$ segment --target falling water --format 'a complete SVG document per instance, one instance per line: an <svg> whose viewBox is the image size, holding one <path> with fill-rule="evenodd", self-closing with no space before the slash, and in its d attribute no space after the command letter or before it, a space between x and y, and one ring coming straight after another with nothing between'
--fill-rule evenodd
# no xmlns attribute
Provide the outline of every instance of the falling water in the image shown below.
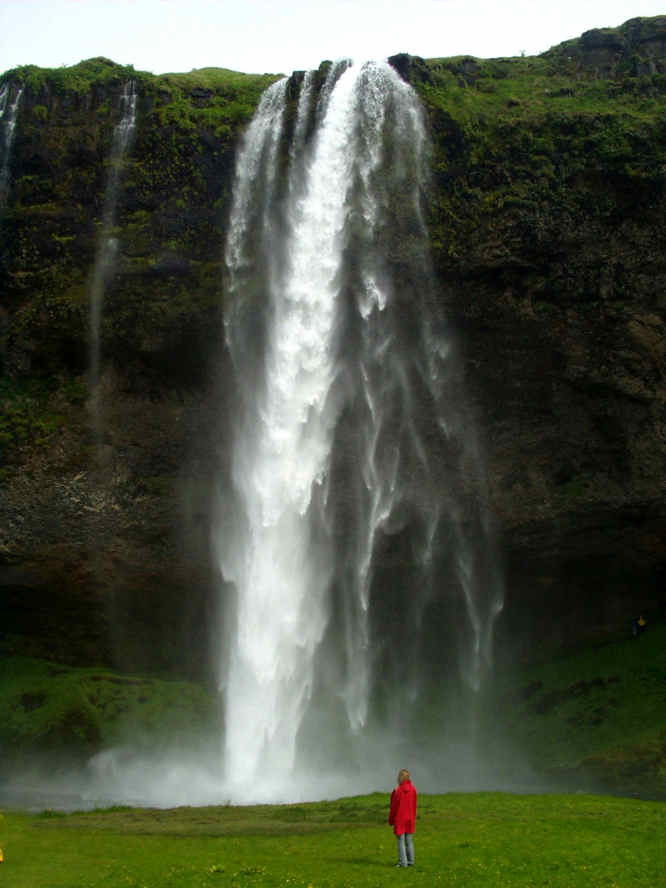
<svg viewBox="0 0 666 888"><path fill-rule="evenodd" d="M10 98L10 86L5 84L0 90L0 211L4 208L7 200L9 188L9 167L12 143L14 139L17 115L21 98L23 91L23 87L19 87L14 96L13 102Z"/></svg>
<svg viewBox="0 0 666 888"><path fill-rule="evenodd" d="M245 508L246 528L242 545L227 565L228 575L238 586L238 629L230 664L227 699L227 769L239 782L255 777L260 766L284 774L293 765L296 735L312 686L315 654L326 625L326 594L329 586L330 542L323 533L317 540L315 513L327 472L337 410L333 396L335 313L338 285L335 280L343 244L344 200L351 173L351 155L345 150L354 121L355 80L350 72L342 76L320 130L301 198L289 203L283 224L288 230L282 263L271 257L280 251L278 224L272 220L276 146L284 120L286 80L269 89L248 137L246 151L239 168L241 180L246 156L266 160L264 235L269 266L267 284L272 320L265 351L266 376L261 390L248 400L248 415L235 449L234 480ZM238 276L237 243L238 214L234 208L227 258L232 273ZM307 102L299 103L298 135ZM242 188L237 189L237 204L245 202ZM293 176L298 155L291 154Z"/></svg>
<svg viewBox="0 0 666 888"><path fill-rule="evenodd" d="M239 398L231 471L231 493L220 499L215 541L226 598L224 655L220 657L220 683L225 695L225 767L229 786L253 786L255 794L283 793L291 774L379 765L379 748L400 750L427 730L431 747L438 747L447 729L438 715L427 729L419 722L430 709L439 712L452 669L471 688L477 688L490 661L492 623L503 601L486 508L483 464L453 347L431 271L422 206L427 181L428 143L421 109L413 91L388 64L332 65L324 82L319 71L280 81L266 91L239 153L225 255L228 277L225 320L228 344L237 372Z"/></svg>
<svg viewBox="0 0 666 888"><path fill-rule="evenodd" d="M118 245L112 234L116 213L121 173L135 131L137 99L136 82L130 81L124 86L119 103L120 119L114 128L109 163L109 169L104 198L101 226L98 236L95 258L89 286L90 326L90 348L89 385L92 393L91 406L96 435L99 437L100 411L98 386L100 370L100 330L105 287L115 264Z"/></svg>

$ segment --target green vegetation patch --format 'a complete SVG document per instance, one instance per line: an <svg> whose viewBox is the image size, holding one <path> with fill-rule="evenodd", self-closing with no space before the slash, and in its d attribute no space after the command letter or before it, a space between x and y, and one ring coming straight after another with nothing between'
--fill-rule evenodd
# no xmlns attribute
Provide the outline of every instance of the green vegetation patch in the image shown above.
<svg viewBox="0 0 666 888"><path fill-rule="evenodd" d="M664 115L666 111L666 75L657 71L639 76L621 68L601 77L590 70L570 66L565 56L544 56L480 60L469 56L411 61L410 77L422 100L432 141L431 177L428 218L435 263L443 278L463 272L478 276L500 272L519 287L524 286L526 272L534 272L557 296L558 303L574 299L556 280L556 269L549 265L558 254L573 255L570 232L587 225L598 239L624 225L637 224L655 209L655 195L664 192ZM598 298L598 287L579 281L575 298L582 302ZM547 293L545 301L553 301L554 294Z"/></svg>
<svg viewBox="0 0 666 888"><path fill-rule="evenodd" d="M39 447L47 443L66 423L68 406L82 403L85 390L83 381L79 379L57 380L38 378L26 378L20 381L3 376L0 380L0 474L4 466L12 462L21 448L27 445Z"/></svg>
<svg viewBox="0 0 666 888"><path fill-rule="evenodd" d="M514 796L494 793L435 795L422 794L416 833L416 867L408 872L395 872L395 839L386 822L388 793L294 806L180 808L160 811L125 808L57 816L8 813L0 825L0 841L5 851L3 877L11 880L12 888L95 888L123 885L139 888L198 888L260 886L278 888L383 888L407 881L415 885L519 888L584 886L592 888L656 888L660 883L665 846L666 808L658 803L590 796ZM339 819L357 813L359 818Z"/></svg>
<svg viewBox="0 0 666 888"><path fill-rule="evenodd" d="M542 773L576 773L596 776L610 787L623 791L650 793L666 798L666 623L648 623L646 631L637 637L582 651L568 657L528 668L504 683L499 695L502 720L510 723L510 735L527 756L532 766Z"/></svg>
<svg viewBox="0 0 666 888"><path fill-rule="evenodd" d="M37 752L49 754L89 755L102 748L126 741L129 737L153 749L156 743L183 742L202 736L215 714L215 702L201 687L190 682L161 680L157 678L116 674L104 669L70 667L41 660L15 657L0 660L0 743L8 749L16 762Z"/></svg>
<svg viewBox="0 0 666 888"><path fill-rule="evenodd" d="M44 68L30 64L16 67L6 72L3 79L19 81L31 91L37 93L46 86L58 93L72 92L80 95L88 92L93 83L98 84L111 85L138 76L132 65L122 66L104 57L97 57L80 62L75 65L56 68Z"/></svg>

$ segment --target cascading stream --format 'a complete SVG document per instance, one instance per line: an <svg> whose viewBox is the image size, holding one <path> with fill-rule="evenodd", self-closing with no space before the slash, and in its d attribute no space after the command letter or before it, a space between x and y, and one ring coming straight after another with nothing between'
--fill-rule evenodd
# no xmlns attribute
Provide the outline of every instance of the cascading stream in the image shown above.
<svg viewBox="0 0 666 888"><path fill-rule="evenodd" d="M469 687L477 687L489 662L493 622L502 604L502 590L487 519L483 463L430 266L422 203L427 181L428 142L418 99L389 64L337 64L327 70L277 82L265 92L239 153L225 253L228 274L224 325L238 383L230 487L220 499L214 543L226 592L225 625L227 644L220 658L220 683L225 699L224 771L231 790L252 783L256 795L285 792L290 774L303 775L349 757L378 766L377 738L386 734L397 750L414 735L404 723L417 722L430 704L436 709L454 662ZM435 747L442 740L442 719L424 728Z"/></svg>
<svg viewBox="0 0 666 888"><path fill-rule="evenodd" d="M94 430L99 444L101 419L98 386L100 374L101 344L100 332L105 288L115 264L118 246L117 241L111 234L115 221L121 175L124 162L136 128L137 93L135 81L130 81L124 85L119 102L120 119L114 128L109 163L109 171L105 191L101 225L98 235L94 264L89 285L90 335L89 384L91 392L91 408Z"/></svg>
<svg viewBox="0 0 666 888"><path fill-rule="evenodd" d="M23 91L23 87L18 88L12 101L10 97L10 86L6 84L0 90L0 124L1 142L0 165L0 213L5 208L9 189L9 168L12 144L14 139L17 116Z"/></svg>

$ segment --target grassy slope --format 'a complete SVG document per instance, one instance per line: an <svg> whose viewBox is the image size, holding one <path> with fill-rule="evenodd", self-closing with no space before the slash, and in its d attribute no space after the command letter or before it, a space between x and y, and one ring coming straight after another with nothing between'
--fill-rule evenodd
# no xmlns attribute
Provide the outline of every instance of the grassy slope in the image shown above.
<svg viewBox="0 0 666 888"><path fill-rule="evenodd" d="M512 118L529 116L536 118L555 113L566 115L582 113L626 113L637 119L652 119L656 109L666 102L666 76L657 74L641 78L619 73L616 78L585 77L578 71L571 70L560 60L543 56L496 59L472 59L468 56L427 60L431 81L419 87L419 91L435 100L439 99L456 119L478 122L479 114Z"/></svg>
<svg viewBox="0 0 666 888"><path fill-rule="evenodd" d="M600 647L591 648L544 664L530 666L501 682L496 717L509 722L511 738L528 756L535 769L554 773L580 769L592 775L597 774L617 789L655 791L666 797L666 623L648 625L646 632L636 639L630 638Z"/></svg>
<svg viewBox="0 0 666 888"><path fill-rule="evenodd" d="M666 797L666 624L650 624L643 636L585 650L551 662L525 667L500 677L485 736L494 742L497 737L496 724L505 725L506 740L521 762L526 761L539 773L597 777L602 783L621 792L636 792ZM68 750L83 756L132 736L153 744L158 737L180 737L183 742L193 741L215 717L215 700L194 684L133 676L120 676L99 668L74 668L26 658L0 659L0 745L22 757L40 749L50 753Z"/></svg>
<svg viewBox="0 0 666 888"><path fill-rule="evenodd" d="M171 125L178 130L198 133L203 130L210 130L222 141L235 135L236 128L250 119L264 90L280 76L272 74L246 74L222 68L204 68L185 73L169 73L156 76L146 72L134 70L133 65L122 66L100 57L83 61L73 66L54 69L29 65L17 67L0 75L0 82L20 82L35 96L45 96L52 93L70 97L86 95L95 90L114 88L130 80L136 81L142 101L150 106L149 125ZM96 109L100 120L110 112L108 100ZM192 99L198 93L206 100L199 103ZM40 121L46 119L47 108L40 111Z"/></svg>
<svg viewBox="0 0 666 888"><path fill-rule="evenodd" d="M144 85L155 83L163 89L172 84L184 89L202 87L214 90L247 91L249 95L261 90L280 75L272 74L248 74L223 68L210 68L194 69L189 72L156 75L143 71L136 71L132 65L123 66L103 57L97 57L82 61L75 65L57 68L45 68L35 65L19 66L0 74L0 80L18 80L36 92L45 84L59 92L87 93L93 85L115 84L118 80L136 79Z"/></svg>
<svg viewBox="0 0 666 888"><path fill-rule="evenodd" d="M610 182L624 193L647 187L659 187L662 180L664 120L666 108L666 75L656 74L640 78L621 72L612 78L596 78L589 72L570 69L564 59L545 56L486 60L466 57L428 60L423 76L414 83L428 114L434 143L433 174L437 184L430 215L431 240L440 265L447 266L447 255L455 272L459 263L477 265L479 244L494 244L493 232L500 232L499 255L514 247L522 261L539 238L555 238L566 218L585 219L608 199L614 207L615 191L604 186ZM532 240L520 243L521 219L532 233ZM554 232L548 226L551 213L556 213Z"/></svg>
<svg viewBox="0 0 666 888"><path fill-rule="evenodd" d="M143 738L152 746L160 737L181 738L185 743L203 733L209 719L214 718L214 703L199 686L183 681L166 681L154 678L119 675L100 668L73 668L40 660L15 657L0 660L0 744L5 765L9 752L19 760L37 751L88 755L100 748L121 742L128 736Z"/></svg>
<svg viewBox="0 0 666 888"><path fill-rule="evenodd" d="M421 796L416 842L417 866L404 874L394 871L395 841L386 821L388 796L377 794L322 803L254 808L185 808L163 811L128 809L57 816L45 811L42 815L7 814L0 826L0 838L6 854L1 877L15 888L93 888L122 885L131 888L211 888L215 886L280 886L298 888L380 888L404 881L423 886L534 886L603 888L658 888L663 882L665 807L657 803L589 796L514 796L495 794Z"/></svg>

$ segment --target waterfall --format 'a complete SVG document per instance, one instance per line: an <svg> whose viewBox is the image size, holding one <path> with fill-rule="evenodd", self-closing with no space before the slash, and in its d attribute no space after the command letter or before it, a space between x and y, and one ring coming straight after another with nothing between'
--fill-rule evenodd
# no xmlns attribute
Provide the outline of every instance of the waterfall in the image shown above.
<svg viewBox="0 0 666 888"><path fill-rule="evenodd" d="M225 640L218 670L225 703L224 763L229 787L252 785L255 794L285 793L290 776L378 767L385 754L397 753L425 732L432 747L438 748L446 729L439 714L425 728L424 714L441 709L443 687L458 681L474 693L490 663L493 620L502 607L502 590L489 523L483 464L454 343L447 327L430 262L422 205L427 186L429 146L422 112L415 94L388 63L333 64L323 82L321 71L279 81L265 92L239 152L225 251L227 278L224 327L236 374L238 401L233 433L230 483L222 485L213 540L222 579Z"/></svg>
<svg viewBox="0 0 666 888"><path fill-rule="evenodd" d="M269 90L252 127L239 170L239 185L243 183L246 157L267 159L266 198L261 224L269 262L267 286L271 317L264 356L266 372L261 391L251 392L246 404L248 414L235 446L234 482L244 504L246 526L241 547L227 566L227 574L238 587L238 628L231 658L227 694L227 770L239 781L255 777L260 767L283 773L293 765L296 734L312 688L315 653L326 625L326 595L329 583L330 543L323 534L317 541L315 514L328 468L336 409L331 390L335 379L334 337L337 284L335 279L343 248L344 200L351 174L351 155L345 150L354 121L354 77L343 74L321 126L310 167L305 173L303 195L288 205L282 225L272 218L276 144L284 115L285 80ZM235 246L238 214L244 201L238 200L232 215L230 246ZM234 251L228 250L227 259L232 276L240 277ZM298 111L302 120L307 103L300 102ZM235 331L230 326L230 341L233 349ZM299 175L295 162L289 172Z"/></svg>
<svg viewBox="0 0 666 888"><path fill-rule="evenodd" d="M19 87L14 96L13 102L10 98L10 86L6 84L0 89L0 138L1 142L0 153L0 212L5 208L9 189L9 168L12 145L15 133L16 122L20 101L23 91L23 87Z"/></svg>
<svg viewBox="0 0 666 888"><path fill-rule="evenodd" d="M105 287L114 268L118 246L117 240L111 235L115 220L121 174L136 126L137 91L135 81L130 81L124 85L119 102L120 119L114 128L109 161L109 167L102 211L101 226L98 234L95 258L89 285L90 334L89 384L92 395L91 400L93 423L97 439L100 435L100 411L98 386L99 380L101 351L100 330Z"/></svg>

